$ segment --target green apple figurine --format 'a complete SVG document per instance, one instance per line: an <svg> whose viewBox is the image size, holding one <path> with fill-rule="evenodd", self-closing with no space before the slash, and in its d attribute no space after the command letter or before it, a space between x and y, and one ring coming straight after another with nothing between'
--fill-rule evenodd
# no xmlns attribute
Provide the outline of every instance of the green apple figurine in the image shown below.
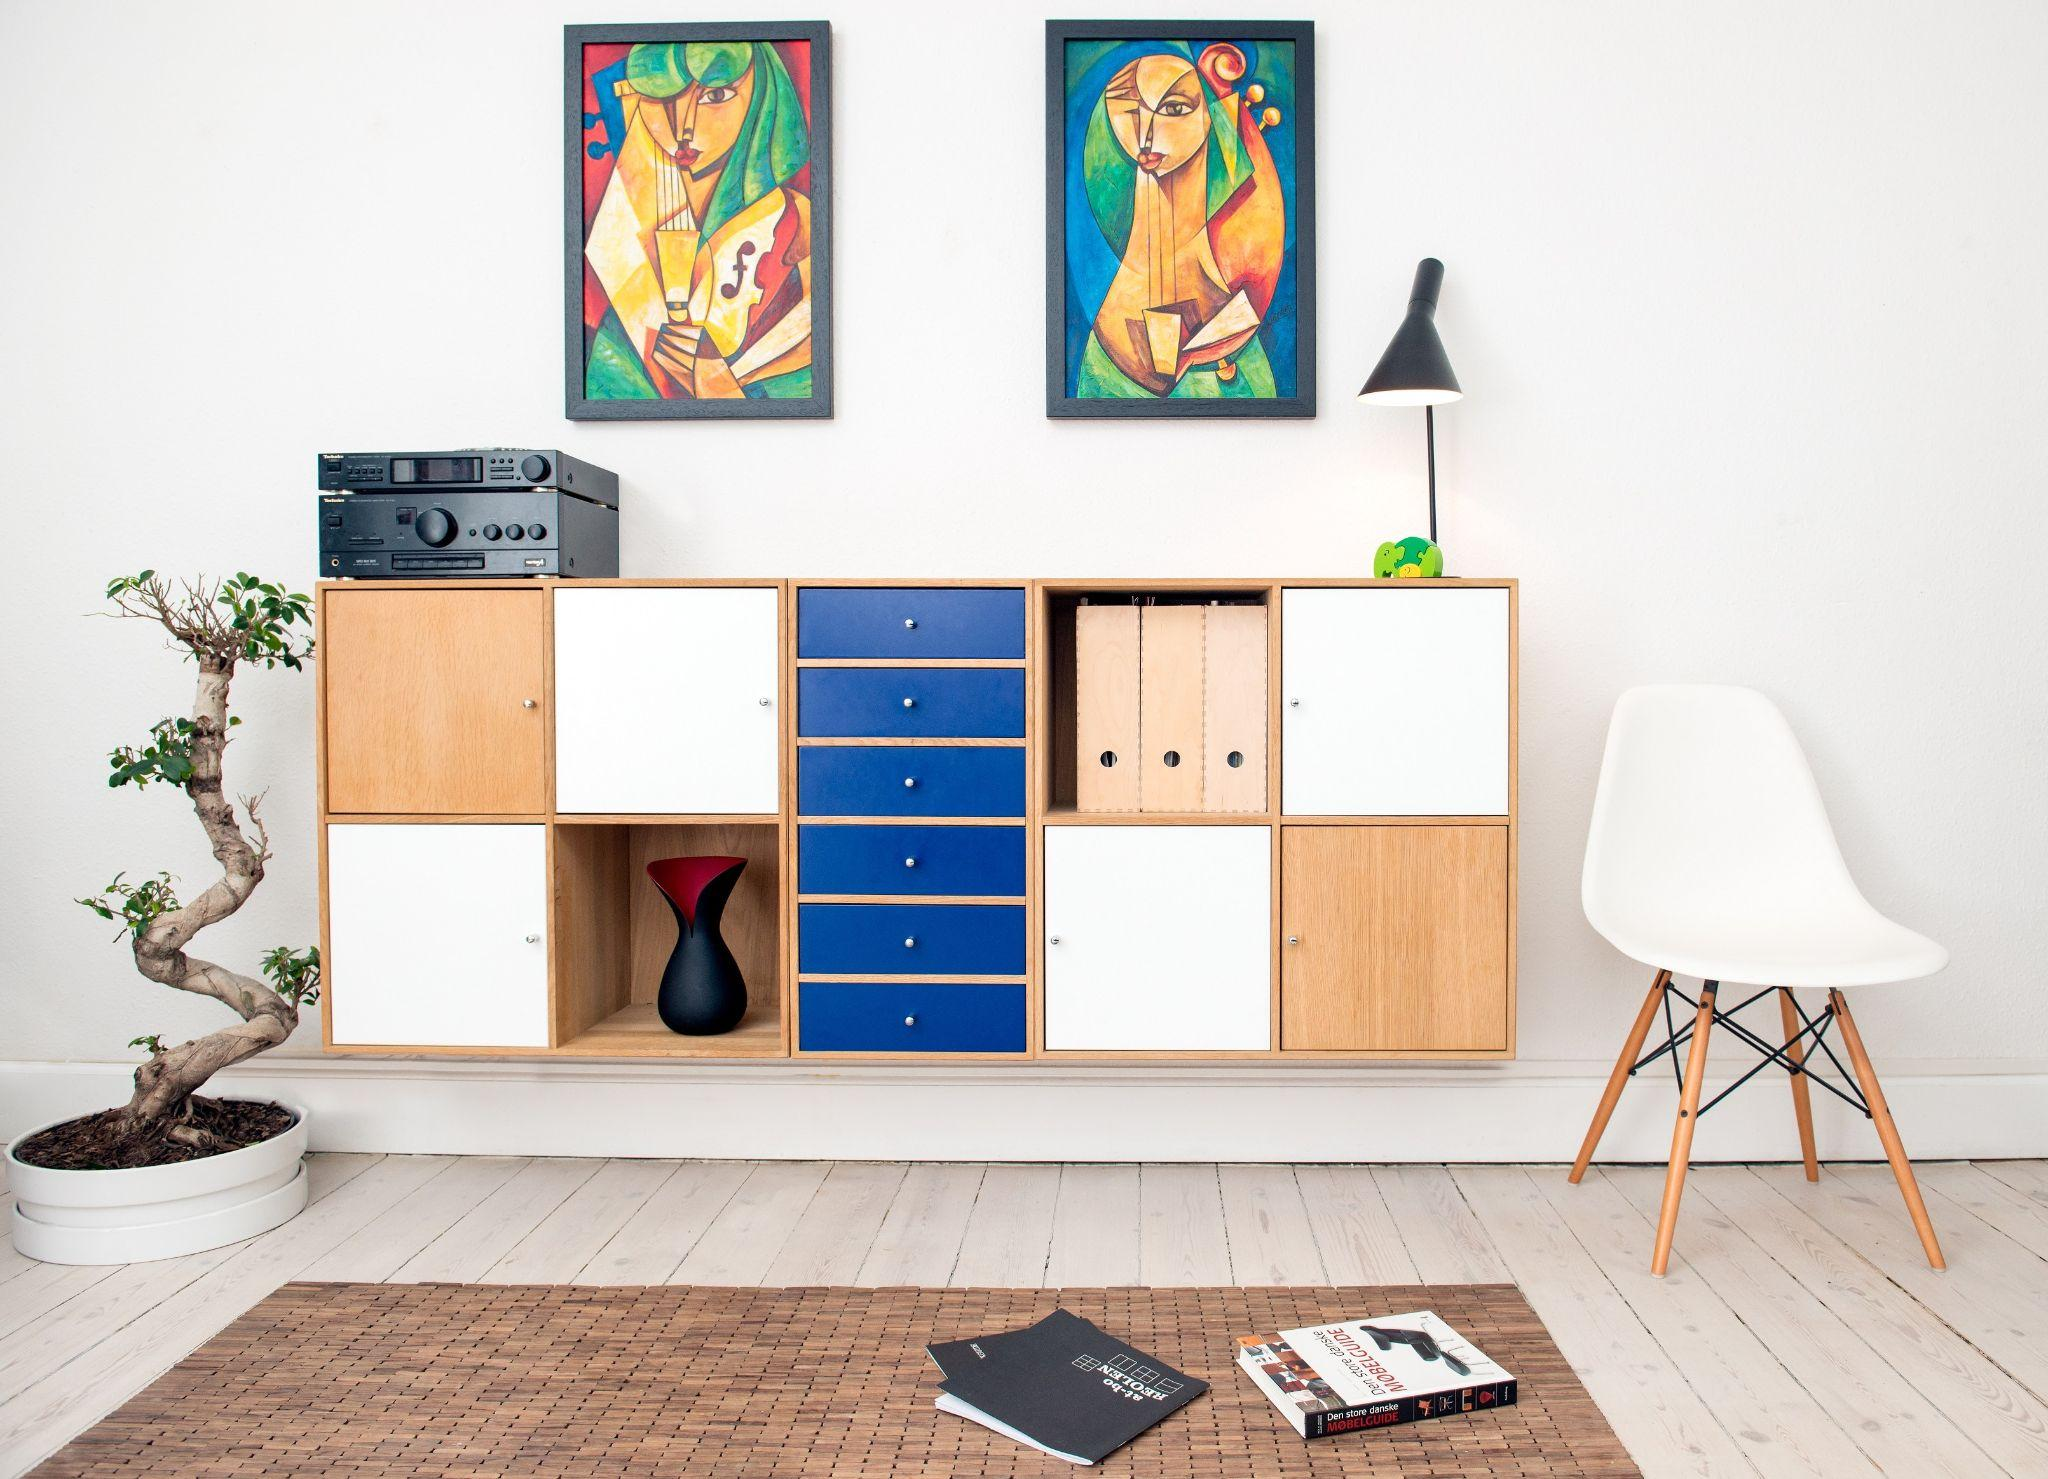
<svg viewBox="0 0 2048 1479"><path fill-rule="evenodd" d="M1426 578L1439 577L1443 572L1443 556L1441 548L1433 542L1420 536L1410 536L1402 540L1383 543L1377 550L1374 562L1374 577Z"/></svg>

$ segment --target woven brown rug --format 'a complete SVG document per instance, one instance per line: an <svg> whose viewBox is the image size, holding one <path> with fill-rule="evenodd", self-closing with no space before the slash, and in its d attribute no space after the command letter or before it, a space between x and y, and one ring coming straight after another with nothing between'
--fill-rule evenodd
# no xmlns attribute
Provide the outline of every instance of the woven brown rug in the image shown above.
<svg viewBox="0 0 2048 1479"><path fill-rule="evenodd" d="M447 1475L662 1476L1053 1476L1073 1469L933 1407L939 1374L922 1352L926 1342L1019 1326L1063 1306L1212 1385L1212 1391L1103 1462L1102 1472L1175 1479L1315 1475L1481 1476L1639 1473L1519 1292L1511 1285L1349 1288L972 1290L291 1284L273 1294L35 1472L53 1476ZM1418 1308L1434 1308L1520 1379L1518 1406L1305 1443L1233 1366L1234 1336Z"/></svg>

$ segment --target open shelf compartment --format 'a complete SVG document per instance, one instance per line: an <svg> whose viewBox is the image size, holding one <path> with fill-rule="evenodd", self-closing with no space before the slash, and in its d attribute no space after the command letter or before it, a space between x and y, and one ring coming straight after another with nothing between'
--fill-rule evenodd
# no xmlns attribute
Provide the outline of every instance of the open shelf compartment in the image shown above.
<svg viewBox="0 0 2048 1479"><path fill-rule="evenodd" d="M553 850L555 987L551 1008L556 1050L561 1054L600 1057L764 1057L784 1054L781 891L782 837L776 822L704 823L680 820L556 827ZM698 1037L672 1033L658 1018L655 1002L662 973L675 942L675 922L666 901L645 870L651 860L686 855L730 855L748 860L723 917L722 934L740 966L747 987L748 1009L740 1025L726 1034Z"/></svg>
<svg viewBox="0 0 2048 1479"><path fill-rule="evenodd" d="M1272 643L1278 620L1271 586L1194 582L1183 585L1092 582L1042 586L1045 816L1048 821L1152 821L1264 822L1273 807Z"/></svg>

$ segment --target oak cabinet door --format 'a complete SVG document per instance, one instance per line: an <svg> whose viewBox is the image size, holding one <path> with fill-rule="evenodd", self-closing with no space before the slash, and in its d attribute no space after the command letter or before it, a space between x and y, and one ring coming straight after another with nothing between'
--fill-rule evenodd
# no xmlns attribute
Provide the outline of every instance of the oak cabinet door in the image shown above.
<svg viewBox="0 0 2048 1479"><path fill-rule="evenodd" d="M1282 669L1282 811L1295 815L1505 815L1509 810L1510 680L1510 591L1492 587L1288 589L1283 594Z"/></svg>
<svg viewBox="0 0 2048 1479"><path fill-rule="evenodd" d="M778 812L780 772L778 590L770 588L613 588L557 589L554 612L557 811L588 813L768 814Z"/></svg>
<svg viewBox="0 0 2048 1479"><path fill-rule="evenodd" d="M332 813L425 814L535 814L546 810L543 596L541 589L425 590L358 586L325 593L319 666L323 685L327 806Z"/></svg>
<svg viewBox="0 0 2048 1479"><path fill-rule="evenodd" d="M1508 829L1504 826L1284 826L1282 848L1281 1046L1291 1050L1382 1051L1415 1050L1497 1052L1508 1047Z"/></svg>
<svg viewBox="0 0 2048 1479"><path fill-rule="evenodd" d="M1060 826L1044 831L1045 1047L1054 1050L1265 1051L1270 1045L1270 831L1263 826Z"/></svg>
<svg viewBox="0 0 2048 1479"><path fill-rule="evenodd" d="M327 830L328 955L324 961L331 1040L338 1045L452 1047L546 1047L549 1043L547 976L547 869L544 827L536 824L378 824L331 824Z"/></svg>

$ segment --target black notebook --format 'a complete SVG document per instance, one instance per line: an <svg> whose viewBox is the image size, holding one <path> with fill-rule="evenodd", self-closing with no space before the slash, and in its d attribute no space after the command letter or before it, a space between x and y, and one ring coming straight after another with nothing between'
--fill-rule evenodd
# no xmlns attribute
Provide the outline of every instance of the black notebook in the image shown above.
<svg viewBox="0 0 2048 1479"><path fill-rule="evenodd" d="M1103 1332L1091 1322L1060 1309L1030 1327L981 1338L935 1343L926 1348L943 1373L941 1409L983 1424L1069 1462L1093 1464L1208 1390L1208 1384L1171 1368Z"/></svg>

